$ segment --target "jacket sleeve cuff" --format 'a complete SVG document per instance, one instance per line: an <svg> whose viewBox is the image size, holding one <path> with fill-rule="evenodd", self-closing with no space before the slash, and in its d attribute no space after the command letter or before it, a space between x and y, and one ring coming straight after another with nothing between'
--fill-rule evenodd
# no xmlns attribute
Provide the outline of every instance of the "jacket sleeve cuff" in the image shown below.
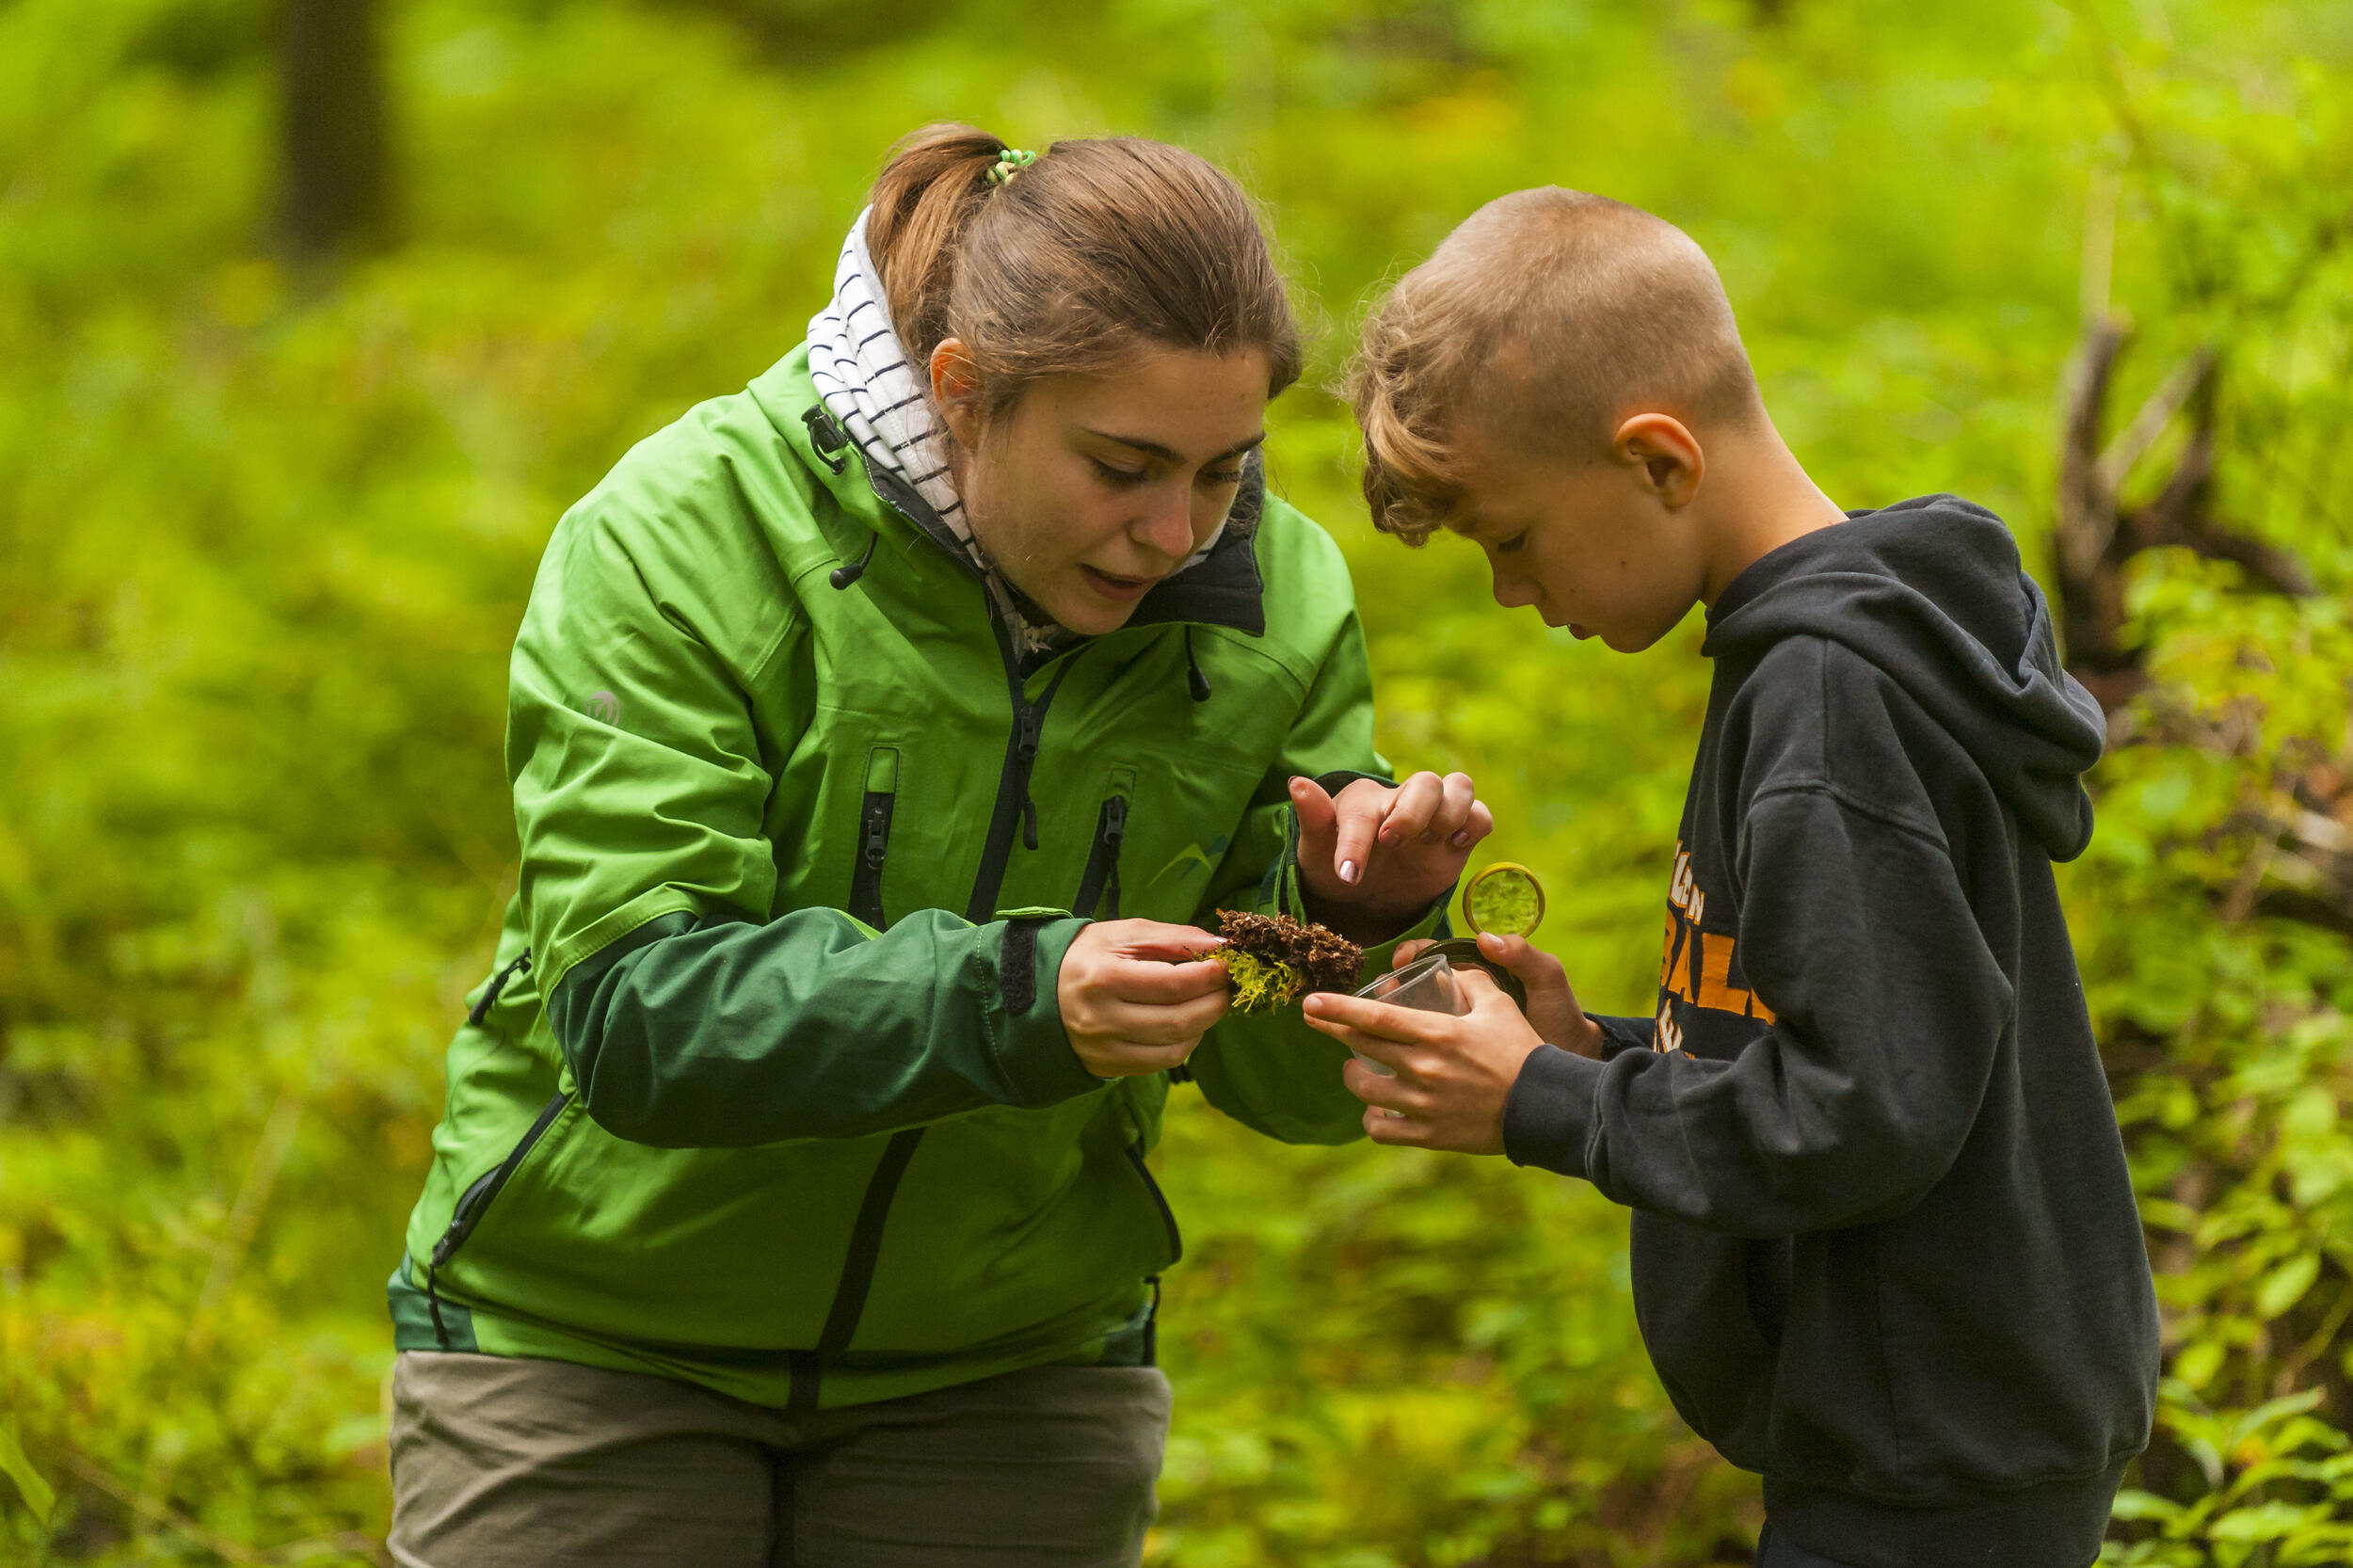
<svg viewBox="0 0 2353 1568"><path fill-rule="evenodd" d="M1447 912L1453 894L1451 889L1439 897L1406 929L1380 943L1366 947L1358 982L1359 985L1369 984L1392 968L1396 947L1408 941L1448 935Z"/></svg>
<svg viewBox="0 0 2353 1568"><path fill-rule="evenodd" d="M1594 1108L1604 1064L1547 1044L1537 1048L1527 1059L1507 1098L1503 1120L1504 1153L1515 1164L1537 1167L1581 1178L1588 1176L1588 1151L1594 1130Z"/></svg>
<svg viewBox="0 0 2353 1568"><path fill-rule="evenodd" d="M995 994L984 1006L988 1048L1008 1090L1009 1103L1030 1109L1056 1104L1101 1087L1104 1081L1087 1071L1075 1053L1060 1016L1057 984L1060 967L1072 942L1088 922L1076 919L1015 918L1005 920L998 942L984 941L984 951L996 950Z"/></svg>
<svg viewBox="0 0 2353 1568"><path fill-rule="evenodd" d="M1656 1019L1648 1017L1632 1017L1589 1015L1589 1018L1600 1029L1603 1038L1601 1061L1608 1061L1624 1051L1633 1049L1648 1050L1655 1048Z"/></svg>

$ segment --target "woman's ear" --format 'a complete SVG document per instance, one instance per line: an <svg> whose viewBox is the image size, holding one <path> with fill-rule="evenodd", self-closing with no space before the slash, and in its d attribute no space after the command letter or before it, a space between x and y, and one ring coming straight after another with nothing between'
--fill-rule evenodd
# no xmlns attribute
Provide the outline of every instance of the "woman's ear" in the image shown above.
<svg viewBox="0 0 2353 1568"><path fill-rule="evenodd" d="M1680 509L1694 498L1705 472L1705 454L1696 438L1683 423L1664 413L1649 412L1632 416L1620 424L1612 439L1612 456L1635 470L1636 479L1671 511Z"/></svg>
<svg viewBox="0 0 2353 1568"><path fill-rule="evenodd" d="M967 347L958 338L949 337L940 341L931 353L928 365L934 403L955 440L968 452L978 451L981 431L979 371Z"/></svg>

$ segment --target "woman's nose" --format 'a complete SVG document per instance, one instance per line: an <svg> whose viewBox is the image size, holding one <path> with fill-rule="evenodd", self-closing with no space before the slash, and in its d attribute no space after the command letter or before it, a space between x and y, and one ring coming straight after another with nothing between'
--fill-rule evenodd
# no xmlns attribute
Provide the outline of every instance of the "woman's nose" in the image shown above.
<svg viewBox="0 0 2353 1568"><path fill-rule="evenodd" d="M1175 561L1181 561L1192 553L1193 547L1193 520L1190 495L1181 487L1163 487L1154 497L1149 510L1129 529L1135 541Z"/></svg>

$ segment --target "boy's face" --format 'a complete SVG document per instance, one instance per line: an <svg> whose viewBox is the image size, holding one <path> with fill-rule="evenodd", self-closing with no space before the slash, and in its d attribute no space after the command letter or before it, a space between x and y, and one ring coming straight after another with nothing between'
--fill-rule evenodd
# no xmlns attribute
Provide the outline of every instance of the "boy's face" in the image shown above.
<svg viewBox="0 0 2353 1568"><path fill-rule="evenodd" d="M1584 461L1526 451L1467 431L1457 439L1469 473L1452 528L1481 546L1490 563L1495 599L1503 607L1532 606L1549 626L1566 626L1579 638L1597 636L1614 650L1633 653L1650 646L1673 629L1702 596L1706 570L1693 510L1676 501L1672 472L1662 476L1660 459L1621 444Z"/></svg>

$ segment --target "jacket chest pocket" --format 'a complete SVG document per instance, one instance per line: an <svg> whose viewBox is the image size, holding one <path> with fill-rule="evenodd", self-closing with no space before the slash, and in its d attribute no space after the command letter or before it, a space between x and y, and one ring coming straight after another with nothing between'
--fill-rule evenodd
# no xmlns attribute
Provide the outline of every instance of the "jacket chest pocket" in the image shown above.
<svg viewBox="0 0 2353 1568"><path fill-rule="evenodd" d="M882 878L888 856L891 825L896 804L899 753L894 746L876 745L870 751L846 912L877 932L887 929L888 921L882 899Z"/></svg>
<svg viewBox="0 0 2353 1568"><path fill-rule="evenodd" d="M1070 908L1075 916L1109 920L1120 919L1120 858L1125 845L1135 776L1133 769L1125 768L1114 771L1108 780L1087 859Z"/></svg>

